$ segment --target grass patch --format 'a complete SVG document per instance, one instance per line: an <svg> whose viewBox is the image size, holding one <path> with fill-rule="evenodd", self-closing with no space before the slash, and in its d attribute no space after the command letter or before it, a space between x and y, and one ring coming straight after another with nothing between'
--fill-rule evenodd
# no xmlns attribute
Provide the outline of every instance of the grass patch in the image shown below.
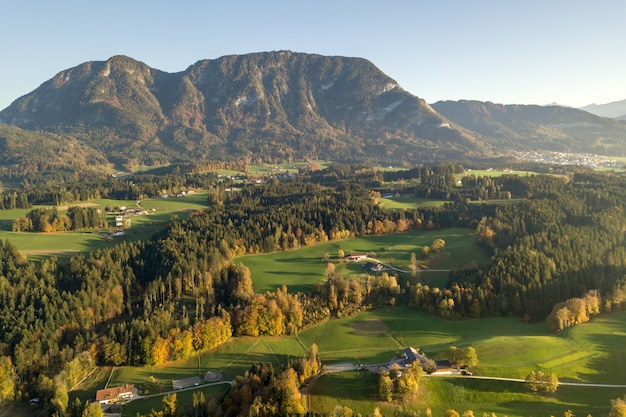
<svg viewBox="0 0 626 417"><path fill-rule="evenodd" d="M193 394L199 391L203 393L206 401L209 402L211 398L218 399L227 392L229 386L225 384L224 385L208 386L201 386L197 389L179 392L176 393L177 397L177 409L187 413L186 415L193 415ZM159 396L135 400L125 405L122 410L122 417L134 417L138 414L144 415L149 413L153 410L158 411L163 411L163 396Z"/></svg>
<svg viewBox="0 0 626 417"><path fill-rule="evenodd" d="M104 367L99 367L80 384L73 388L69 396L70 398L70 404L74 402L74 398L79 398L83 404L88 401L93 402L96 395L96 391L105 387L107 381L111 371L111 367L106 366Z"/></svg>
<svg viewBox="0 0 626 417"><path fill-rule="evenodd" d="M380 406L380 411L385 415L392 415L391 411L392 407L378 401L378 376L373 373L365 371L352 371L348 372L343 372L327 374L318 379L311 392L311 411L316 415L326 415L330 413L336 405L345 406L364 416L370 415L376 406Z"/></svg>
<svg viewBox="0 0 626 417"><path fill-rule="evenodd" d="M35 260L50 256L70 256L78 252L86 253L94 250L112 246L122 241L149 240L159 230L165 227L174 215L180 218L188 218L190 213L207 208L207 192L200 192L181 198L174 197L167 199L152 198L141 201L140 206L149 211L150 215L133 216L131 220L132 226L126 230L126 236L106 241L101 234L94 233L90 230L53 233L11 232L13 221L26 215L31 209L0 210L0 239L7 240L30 259ZM137 207L138 202L134 200L123 200L99 199L88 203L81 202L64 206L64 210L73 205L86 205L102 207L123 207L132 208ZM107 214L108 225L113 228L115 214Z"/></svg>
<svg viewBox="0 0 626 417"><path fill-rule="evenodd" d="M326 363L351 361L371 364L387 362L408 346L419 347L432 359L443 359L449 346L475 346L480 362L474 370L475 375L523 378L532 370L555 372L561 382L586 382L602 384L626 384L626 369L620 365L626 360L623 347L626 343L626 312L595 317L591 322L571 328L557 334L549 334L544 323L528 324L515 317L449 321L401 306L362 312L353 316L326 322L304 330L298 336L249 338L235 338L209 353L155 367L115 367L109 386L133 383L145 394L157 394L171 389L171 380L217 371L227 380L243 374L253 363L266 362L277 368L288 363L289 358L302 356L312 343L318 344L320 358ZM476 416L485 413L511 416L557 416L570 409L577 415L605 415L611 399L623 396L626 388L574 387L562 386L552 397L529 393L522 383L455 378L424 378L421 382L419 395L409 408L423 412L430 407L435 417L451 407L461 413L471 409ZM364 415L370 414L377 405L385 415L391 415L393 406L377 401L377 376L364 371L355 371L326 375L318 380L312 391L311 403L314 413L329 413L336 404L347 406ZM109 374L104 368L74 392L81 399L95 396L95 390L103 387ZM137 403L142 408L125 415L133 415L161 409L160 398L153 402Z"/></svg>
<svg viewBox="0 0 626 417"><path fill-rule="evenodd" d="M412 195L405 194L397 197L385 198L380 198L380 204L387 209L392 210L398 210L411 209L423 207L440 207L450 201L440 200L435 200L416 197Z"/></svg>
<svg viewBox="0 0 626 417"><path fill-rule="evenodd" d="M454 174L454 177L458 180L464 177L473 175L477 177L498 177L504 175L537 175L537 172L527 171L510 170L494 169L480 169L474 170L470 169L466 169L464 173L458 174Z"/></svg>
<svg viewBox="0 0 626 417"><path fill-rule="evenodd" d="M417 231L386 235L368 236L339 241L334 241L294 250L258 255L247 255L236 258L234 262L241 262L250 268L256 292L274 291L278 287L285 285L293 292L308 292L315 282L323 283L326 279L325 270L327 262L322 260L325 254L330 254L330 261L335 263L335 274L344 276L359 275L364 272L362 264L341 261L336 257L340 248L345 253L356 252L373 253L381 262L390 263L403 270L408 270L411 253L416 253L419 259L422 247L431 245L434 239L440 238L446 240L446 247L438 254L433 254L426 262L432 270L460 268L472 263L481 264L489 259L475 243L475 236L470 229L452 228L433 232ZM447 271L439 272L422 272L419 279L430 285L441 284L447 277Z"/></svg>
<svg viewBox="0 0 626 417"><path fill-rule="evenodd" d="M372 363L386 362L393 357L395 352L403 347L385 327L389 325L380 316L376 310L361 313L347 318L334 320L310 328L300 333L299 337L307 347L314 343L318 345L320 358L327 363L346 361ZM368 326L374 322L380 322L378 326L379 330L375 335L372 331L366 334L359 329Z"/></svg>
<svg viewBox="0 0 626 417"><path fill-rule="evenodd" d="M321 358L326 361L362 360L366 364L385 362L393 357L399 349L389 343L387 351L380 338L353 331L377 320L385 323L390 331L389 338L404 346L420 347L430 358L443 359L449 346L474 346L478 352L479 364L475 369L475 375L523 378L532 370L555 372L562 382L587 382L601 384L626 384L626 370L620 365L626 358L623 347L626 342L626 312L605 315L557 334L549 334L544 323L525 324L518 318L498 318L477 320L445 321L435 316L413 311L405 307L395 307L361 313L354 317L327 322L301 333L300 337L306 343L314 341L318 344ZM549 396L529 393L523 383L455 378L426 378L422 380L419 397L409 408L423 412L430 407L434 415L444 415L446 410L452 408L460 412L472 410L475 415L490 414L514 416L540 416L561 415L570 408L577 415L605 415L612 399L623 396L626 388L580 387L561 386L556 394ZM329 412L337 404L348 406L364 415L371 413L376 405L381 406L375 397L377 378L368 377L366 373L355 372L328 375L319 379L314 388L311 400L314 412ZM358 358L354 352L358 350L363 351Z"/></svg>

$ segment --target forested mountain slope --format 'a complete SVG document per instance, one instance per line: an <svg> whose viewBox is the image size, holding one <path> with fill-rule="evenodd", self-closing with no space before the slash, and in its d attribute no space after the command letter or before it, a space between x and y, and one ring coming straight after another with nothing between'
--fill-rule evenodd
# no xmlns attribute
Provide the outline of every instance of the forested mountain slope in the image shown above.
<svg viewBox="0 0 626 417"><path fill-rule="evenodd" d="M578 153L590 153L613 156L626 154L626 122L601 117L576 109L558 106L516 105L507 105L467 100L459 101L441 101L431 105L435 110L456 123L485 137L493 138L494 142L518 150L543 150Z"/></svg>

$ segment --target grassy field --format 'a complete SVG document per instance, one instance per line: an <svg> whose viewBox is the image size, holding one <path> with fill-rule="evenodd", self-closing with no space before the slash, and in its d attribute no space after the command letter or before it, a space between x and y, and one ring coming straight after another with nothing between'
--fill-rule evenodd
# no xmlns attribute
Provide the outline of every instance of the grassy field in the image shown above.
<svg viewBox="0 0 626 417"><path fill-rule="evenodd" d="M308 330L300 335L304 343L313 342L318 344L321 358L328 361L361 361L365 363L378 363L392 358L398 349L394 345L421 347L426 354L435 359L443 359L448 346L474 346L478 352L479 364L475 369L475 375L523 378L532 370L555 372L562 382L587 382L601 384L626 384L626 368L619 366L626 358L623 347L626 342L626 313L617 313L596 318L590 323L584 324L555 335L547 333L544 323L524 324L517 318L502 318L448 322L433 316L415 312L403 307L397 307L363 313L358 316L327 323ZM556 395L550 396L529 393L521 383L453 378L423 378L420 395L411 408L423 411L430 407L435 415L443 415L447 409L453 408L460 412L473 409L475 415L492 412L509 416L541 416L560 415L569 408L577 415L607 415L610 400L624 395L626 388L574 387L560 387ZM345 405L364 415L371 413L377 404L383 412L389 406L377 402L375 384L377 379L363 371L327 375L319 379L313 391L312 404L314 412L327 413L337 404ZM359 334L359 321L369 322L368 329L378 329L378 333Z"/></svg>
<svg viewBox="0 0 626 417"><path fill-rule="evenodd" d="M431 245L434 239L440 238L446 241L445 249L440 254L434 254L427 262L430 269L437 270L463 267L472 262L483 263L488 259L475 242L475 236L470 229L453 228L444 230L431 232L417 231L388 235L368 236L339 241L334 241L294 250L258 255L248 255L236 258L235 262L244 264L250 268L256 292L272 291L284 284L293 292L308 292L312 284L325 281L326 262L321 261L325 254L330 254L330 261L335 263L336 274L345 276L364 273L361 264L338 261L337 255L340 248L346 254L353 252L371 253L382 262L390 264L407 271L411 253L415 253L419 260L422 247ZM441 282L447 277L447 272L425 271L420 274L420 279L430 285Z"/></svg>
<svg viewBox="0 0 626 417"><path fill-rule="evenodd" d="M250 165L245 172L228 169L220 169L213 171L219 175L228 176L234 176L247 175L260 177L271 176L278 174L291 173L298 173L300 169L308 168L314 166L320 169L325 169L332 165L332 161L312 161L310 162L297 162L277 164L266 164Z"/></svg>
<svg viewBox="0 0 626 417"><path fill-rule="evenodd" d="M156 231L166 226L173 216L184 218L188 217L191 212L207 208L207 193L201 192L182 198L172 198L166 199L152 198L141 201L140 206L149 211L149 215L132 217L132 226L126 230L126 236L107 241L101 235L90 230L70 232L49 233L11 232L13 220L23 217L33 209L0 210L0 239L9 241L30 259L39 259L50 255L63 256L68 256L78 252L86 252L113 245L122 241L149 240ZM85 203L76 203L104 208L125 206L128 208L137 207L137 201L131 200L122 200L100 199ZM113 224L115 215L110 213L107 219L109 224ZM61 212L68 207L63 206Z"/></svg>
<svg viewBox="0 0 626 417"><path fill-rule="evenodd" d="M626 384L626 351L622 348L626 343L626 312L599 316L590 322L556 334L549 334L544 323L528 324L515 317L494 318L478 320L446 321L434 316L400 306L363 312L355 316L329 321L304 330L297 336L249 338L234 338L214 351L200 356L155 367L123 367L114 369L109 386L133 383L146 395L171 390L171 379L189 377L211 371L220 371L226 381L244 373L252 363L267 362L277 368L287 363L290 357L301 357L312 343L318 344L320 358L326 363L349 362L370 364L386 362L396 356L407 346L419 347L432 359L443 359L449 346L475 346L480 362L474 369L474 375L523 378L532 370L556 373L561 382L583 382L601 384ZM457 378L423 377L419 395L409 408L423 412L429 407L435 416L444 415L446 409L453 408L460 412L472 410L476 416L485 413L510 416L559 416L569 408L577 415L606 416L610 400L624 395L626 388L574 387L561 386L555 395L530 394L522 383ZM364 415L369 415L377 405L389 415L392 405L380 403L377 398L377 376L363 370L325 375L318 380L313 389L311 399L312 410L317 413L327 413L337 404L347 406ZM110 374L104 368L87 381L89 389L79 386L80 398L87 398L88 391L101 388ZM137 403L128 415L150 411ZM154 399L147 407L160 409L160 399Z"/></svg>
<svg viewBox="0 0 626 417"><path fill-rule="evenodd" d="M185 411L190 414L185 415L193 415L193 411L192 407L193 401L193 394L199 391L203 393L207 402L213 398L217 399L226 393L229 388L229 385L219 385L215 386L208 386L204 387L200 386L198 389L186 391L177 392L177 410ZM143 414L149 413L152 410L159 411L163 410L163 395L133 401L124 406L122 412L122 417L135 417L138 413Z"/></svg>
<svg viewBox="0 0 626 417"><path fill-rule="evenodd" d="M444 205L447 201L443 200L435 200L417 197L408 194L404 194L397 197L385 198L380 198L380 202L383 207L390 210L397 210L412 209L422 207L439 207Z"/></svg>
<svg viewBox="0 0 626 417"><path fill-rule="evenodd" d="M464 173L460 174L454 174L455 178L460 179L463 177L473 175L477 177L496 177L504 175L537 175L537 172L527 171L506 170L496 169L488 169L478 170L466 169Z"/></svg>

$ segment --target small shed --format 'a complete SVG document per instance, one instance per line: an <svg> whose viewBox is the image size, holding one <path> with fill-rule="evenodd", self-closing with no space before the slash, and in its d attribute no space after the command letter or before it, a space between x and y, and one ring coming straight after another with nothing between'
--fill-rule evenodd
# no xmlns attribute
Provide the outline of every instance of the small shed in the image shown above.
<svg viewBox="0 0 626 417"><path fill-rule="evenodd" d="M172 385L174 390L177 390L194 386L196 386L200 385L201 381L200 377L199 376L195 376L195 377L186 378L184 379L172 380Z"/></svg>

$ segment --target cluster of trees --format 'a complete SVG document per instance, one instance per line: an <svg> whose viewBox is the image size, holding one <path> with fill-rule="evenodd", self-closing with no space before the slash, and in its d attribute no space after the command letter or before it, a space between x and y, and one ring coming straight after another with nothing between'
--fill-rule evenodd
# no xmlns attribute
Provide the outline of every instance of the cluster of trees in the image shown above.
<svg viewBox="0 0 626 417"><path fill-rule="evenodd" d="M101 228L106 226L106 215L100 208L90 207L72 206L67 209L66 214L60 214L56 208L39 208L32 210L23 217L15 220L12 225L13 232L55 232L86 229Z"/></svg>
<svg viewBox="0 0 626 417"><path fill-rule="evenodd" d="M267 335L272 336L286 334L294 334L302 327L303 321L303 311L298 297L287 292L287 288L284 286L281 288L277 288L275 293L257 294L252 297L246 305L235 309L235 327L238 335L245 335L254 336Z"/></svg>
<svg viewBox="0 0 626 417"><path fill-rule="evenodd" d="M581 298L577 297L569 299L563 302L555 304L551 312L546 319L546 323L550 331L557 332L563 330L568 327L587 322L592 316L603 313L622 310L626 305L626 280L621 279L614 284L612 291L606 292L603 297L598 290L591 290Z"/></svg>
<svg viewBox="0 0 626 417"><path fill-rule="evenodd" d="M478 358L476 350L471 346L459 348L452 346L447 349L447 357L450 363L450 365L456 368L472 368L478 364Z"/></svg>
<svg viewBox="0 0 626 417"><path fill-rule="evenodd" d="M423 373L421 366L414 366L402 369L396 362L391 366L389 371L382 370L379 375L378 386L378 392L381 399L388 402L396 400L400 402L406 402L411 401L418 391L420 379Z"/></svg>
<svg viewBox="0 0 626 417"><path fill-rule="evenodd" d="M587 322L594 315L600 314L601 310L601 296L597 290L591 290L582 298L573 298L560 303L555 304L551 312L546 319L547 326L551 331L556 332L575 325Z"/></svg>
<svg viewBox="0 0 626 417"><path fill-rule="evenodd" d="M1 192L0 193L0 210L9 209L21 209L30 208L31 205L28 199L28 195L26 191L22 190L6 190Z"/></svg>
<svg viewBox="0 0 626 417"><path fill-rule="evenodd" d="M525 379L525 383L529 390L536 393L538 392L545 393L554 393L557 391L559 383L558 378L555 373L550 373L549 375L541 371L532 371Z"/></svg>
<svg viewBox="0 0 626 417"><path fill-rule="evenodd" d="M78 179L73 176L63 176L59 178L47 175L42 178L38 177L23 181L24 185L21 189L0 191L0 209L30 208L34 205L60 205L105 198L124 200L137 200L149 197L159 196L164 193L176 193L190 189L201 189L206 190L220 186L225 187L233 186L228 180L220 179L216 173L181 172L180 168L176 167L161 175L157 175L150 173L141 173L118 177L90 177Z"/></svg>
<svg viewBox="0 0 626 417"><path fill-rule="evenodd" d="M601 174L574 176L569 182L557 177L517 177L516 183L527 183L525 187L510 187L532 195L527 199L514 204L498 205L492 215L487 215L476 224L478 240L492 255L490 262L479 267L452 271L445 288L431 288L418 282L407 289L409 305L439 314L447 318L466 317L478 317L513 314L525 317L529 320L542 320L551 312L555 304L573 298L582 298L590 290L596 290L614 302L605 304L613 311L624 307L620 297L625 275L626 248L622 231L626 222L626 217L621 209L626 201L626 192L619 184L619 179Z"/></svg>
<svg viewBox="0 0 626 417"><path fill-rule="evenodd" d="M318 357L317 346L312 345L304 357L293 360L286 366L276 370L271 364L260 363L252 365L249 371L233 380L233 387L226 397L219 403L213 401L206 404L205 409L208 415L251 416L263 417L276 416L304 416L307 411L302 395L301 390L318 371L322 367Z"/></svg>

